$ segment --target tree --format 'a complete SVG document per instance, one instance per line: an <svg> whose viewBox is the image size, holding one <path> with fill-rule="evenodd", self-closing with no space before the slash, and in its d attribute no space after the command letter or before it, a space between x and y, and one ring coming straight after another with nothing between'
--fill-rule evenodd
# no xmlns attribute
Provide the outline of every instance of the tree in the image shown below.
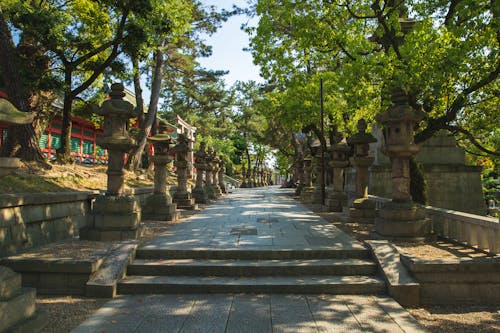
<svg viewBox="0 0 500 333"><path fill-rule="evenodd" d="M116 72L123 70L123 66L116 59L122 51L121 47L125 38L133 38L127 32L127 24L130 14L145 15L152 9L148 0L134 1L120 1L110 0L98 2L87 0L83 0L64 2L54 0L41 2L18 2L16 17L14 21L17 27L37 40L54 60L52 70L61 79L63 95L61 146L57 151L58 161L62 163L70 162L71 112L74 100L80 95L87 91L106 70L110 68Z"/></svg>
<svg viewBox="0 0 500 333"><path fill-rule="evenodd" d="M43 115L50 106L55 97L49 90L56 86L53 79L47 71L50 61L36 41L28 34L21 33L17 44L15 45L12 30L12 17L15 13L15 3L8 2L0 6L0 88L5 89L9 96L9 100L20 110L34 112L37 120L32 124L10 127L7 139L2 148L2 156L18 156L24 160L42 162L44 158L39 148L37 130L40 132L40 127L35 125L44 119Z"/></svg>
<svg viewBox="0 0 500 333"><path fill-rule="evenodd" d="M205 78L202 82L206 81L206 77L217 77L223 74L203 70L196 68L197 64L195 60L198 56L205 56L210 54L210 50L198 36L202 33L211 33L215 32L220 23L225 20L230 13L224 12L216 12L213 8L207 12L199 1L185 0L170 0L166 1L157 1L152 17L148 17L143 24L148 28L149 36L151 40L144 52L146 59L145 64L153 69L150 79L151 85L151 98L147 113L140 124L139 146L132 152L128 168L133 169L138 168L146 143L146 139L150 132L158 110L158 104L161 96L165 98L164 106L168 111L173 109L182 114L182 110L177 110L178 90L186 91L185 87L194 87L198 82L197 77ZM141 98L137 100L137 105L141 105L142 98L140 82L135 76L134 83L136 95ZM210 91L206 90L202 96L205 100L214 101L217 96L211 96ZM153 62L147 60L148 54L153 54ZM168 21L168 29L157 29L166 26ZM187 85L180 89L178 85ZM137 67L134 72L139 73ZM138 63L137 58L133 63ZM184 103L178 103L183 107Z"/></svg>
<svg viewBox="0 0 500 333"><path fill-rule="evenodd" d="M327 92L327 99L332 98L347 107L351 116L348 122L353 123L359 114L371 116L387 106L391 87L400 86L407 90L412 106L425 111L427 116L418 129L416 140L421 142L440 129L452 129L455 133L468 137L471 143L484 151L484 145L463 125L472 109L467 106L486 104L491 100L498 102L498 94L494 88L500 69L499 43L500 39L499 18L500 9L497 2L477 0L469 1L424 1L420 0L396 1L392 0L376 1L361 0L355 1L310 1L304 2L259 0L253 10L260 18L258 27L246 29L252 36L251 49L257 64L261 66L263 75L274 84L280 87L282 92L295 86L293 82L307 74L316 73L328 75L335 88ZM409 12L417 22L410 31L405 19ZM335 119L344 119L345 112L337 109L336 113L330 109ZM482 109L493 118L496 109ZM489 150L490 154L498 155L498 151ZM297 114L302 114L302 109L296 109ZM375 98L363 98L364 94ZM313 80L309 75L305 81ZM338 111L343 113L339 118Z"/></svg>

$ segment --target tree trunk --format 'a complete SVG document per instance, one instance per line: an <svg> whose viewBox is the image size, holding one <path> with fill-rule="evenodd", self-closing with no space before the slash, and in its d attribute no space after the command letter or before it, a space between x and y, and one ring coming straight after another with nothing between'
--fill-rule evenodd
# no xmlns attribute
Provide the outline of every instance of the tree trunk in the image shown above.
<svg viewBox="0 0 500 333"><path fill-rule="evenodd" d="M131 161L127 168L130 170L138 169L142 154L146 146L147 138L151 131L157 112L158 105L161 89L161 85L163 69L163 53L160 49L164 42L162 43L155 53L154 58L155 62L154 63L152 83L151 93L151 97L147 113L145 117L137 140L138 145L136 149L129 157Z"/></svg>
<svg viewBox="0 0 500 333"><path fill-rule="evenodd" d="M9 101L21 111L28 111L29 105L25 87L22 85L22 81L18 77L19 70L16 58L17 52L7 23L0 9L0 71L3 76L3 81L6 91L9 96ZM2 148L1 156L15 156L27 161L44 161L44 157L40 150L32 123L26 125L14 126L8 129L8 136Z"/></svg>
<svg viewBox="0 0 500 333"><path fill-rule="evenodd" d="M67 90L64 95L63 109L61 131L61 146L57 150L57 162L63 164L72 163L73 159L71 157L71 134L72 128L71 115L71 111L73 100L73 96L71 92L71 79L72 81L71 70L66 72L65 79L66 88Z"/></svg>

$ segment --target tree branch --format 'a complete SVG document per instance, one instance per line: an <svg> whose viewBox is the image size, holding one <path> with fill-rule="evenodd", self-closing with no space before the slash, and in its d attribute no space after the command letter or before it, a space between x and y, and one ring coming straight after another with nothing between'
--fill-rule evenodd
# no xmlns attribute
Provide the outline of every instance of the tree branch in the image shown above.
<svg viewBox="0 0 500 333"><path fill-rule="evenodd" d="M454 125L446 125L444 128L450 131L454 132L458 132L462 134L476 147L480 150L488 154L489 155L500 157L500 152L493 151L488 149L481 145L481 143L468 131L461 127Z"/></svg>

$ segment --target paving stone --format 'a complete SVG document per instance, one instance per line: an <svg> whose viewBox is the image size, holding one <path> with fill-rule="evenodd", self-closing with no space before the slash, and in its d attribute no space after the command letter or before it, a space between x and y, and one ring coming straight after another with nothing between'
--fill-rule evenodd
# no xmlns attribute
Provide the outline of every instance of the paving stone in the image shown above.
<svg viewBox="0 0 500 333"><path fill-rule="evenodd" d="M312 296L308 295L307 298L310 310L315 320L319 332L330 332L361 333L363 331L357 320L352 315L349 309L342 299L336 296L323 295L317 296Z"/></svg>
<svg viewBox="0 0 500 333"><path fill-rule="evenodd" d="M269 295L235 295L233 301L229 315L226 331L228 333L263 333L272 332L271 312Z"/></svg>
<svg viewBox="0 0 500 333"><path fill-rule="evenodd" d="M272 331L277 333L282 332L289 332L304 333L317 332L316 324L308 305L306 297L301 295L272 295L271 300Z"/></svg>
<svg viewBox="0 0 500 333"><path fill-rule="evenodd" d="M207 297L202 297L196 300L180 332L191 333L215 333L224 332L229 314L233 297L234 296L222 295L214 295Z"/></svg>

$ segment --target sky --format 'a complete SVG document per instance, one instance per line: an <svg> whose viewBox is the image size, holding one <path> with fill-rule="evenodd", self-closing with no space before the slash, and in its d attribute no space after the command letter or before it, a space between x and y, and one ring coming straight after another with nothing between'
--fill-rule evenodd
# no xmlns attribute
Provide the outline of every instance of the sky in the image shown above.
<svg viewBox="0 0 500 333"><path fill-rule="evenodd" d="M243 81L253 80L262 83L262 79L259 75L259 68L253 64L251 53L242 50L249 45L248 35L240 29L241 24L248 22L248 18L243 15L230 17L215 34L206 38L207 44L212 46L212 56L208 58L203 58L199 59L201 65L206 68L217 70L228 70L229 72L225 77L226 84L229 88L236 80ZM247 6L245 0L202 0L203 4L208 6L212 5L220 9L231 9L233 4L243 7Z"/></svg>

